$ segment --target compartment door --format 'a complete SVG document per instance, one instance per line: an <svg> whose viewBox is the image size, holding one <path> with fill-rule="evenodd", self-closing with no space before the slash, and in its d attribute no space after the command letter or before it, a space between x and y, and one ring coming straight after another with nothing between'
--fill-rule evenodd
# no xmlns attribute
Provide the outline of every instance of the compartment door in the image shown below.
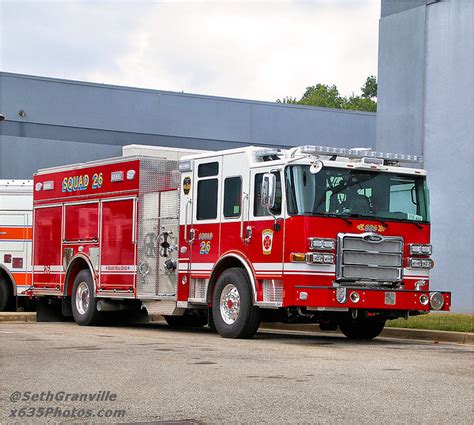
<svg viewBox="0 0 474 425"><path fill-rule="evenodd" d="M35 287L35 291L48 290L52 290L58 293L62 293L63 268L61 251L62 239L61 231L62 215L62 206L53 206L55 207L36 208L34 215L34 232L33 236L34 244L33 262L34 266L33 271L33 282ZM57 286L61 289L59 291L55 290Z"/></svg>
<svg viewBox="0 0 474 425"><path fill-rule="evenodd" d="M101 291L115 291L115 293L125 293L134 294L136 269L135 260L135 198L129 199L123 199L102 201L101 212L102 220L101 241L100 287Z"/></svg>

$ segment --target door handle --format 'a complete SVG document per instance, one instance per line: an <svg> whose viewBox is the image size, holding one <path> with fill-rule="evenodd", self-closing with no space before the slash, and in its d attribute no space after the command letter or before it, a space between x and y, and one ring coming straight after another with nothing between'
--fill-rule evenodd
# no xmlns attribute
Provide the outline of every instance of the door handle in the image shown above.
<svg viewBox="0 0 474 425"><path fill-rule="evenodd" d="M195 240L196 233L196 230L193 228L192 227L189 231L189 238L188 243L192 244L191 243Z"/></svg>
<svg viewBox="0 0 474 425"><path fill-rule="evenodd" d="M192 200L191 198L186 202L185 206L184 223L184 238L186 242L190 243L193 241L190 239L188 239L188 209L192 204Z"/></svg>
<svg viewBox="0 0 474 425"><path fill-rule="evenodd" d="M249 203L249 196L248 194L244 192L243 194L242 201L241 215L240 228L240 235L242 242L246 243L247 241L247 237L246 232L244 235L244 224L245 220L244 217L247 203L248 205Z"/></svg>
<svg viewBox="0 0 474 425"><path fill-rule="evenodd" d="M245 243L249 243L252 237L252 226L247 226L245 230Z"/></svg>

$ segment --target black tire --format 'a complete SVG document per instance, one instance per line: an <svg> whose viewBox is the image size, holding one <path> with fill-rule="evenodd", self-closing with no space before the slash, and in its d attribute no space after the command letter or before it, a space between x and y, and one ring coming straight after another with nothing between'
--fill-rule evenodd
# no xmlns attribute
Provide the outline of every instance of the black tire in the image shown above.
<svg viewBox="0 0 474 425"><path fill-rule="evenodd" d="M75 278L72 292L71 303L72 311L75 322L79 325L84 326L96 325L100 323L102 315L97 309L97 298L95 297L94 286L91 274L88 270L82 270ZM88 299L87 306L85 305L87 296L83 294L85 298L82 298L82 302L78 301L79 293L85 290L87 287L88 293Z"/></svg>
<svg viewBox="0 0 474 425"><path fill-rule="evenodd" d="M208 318L207 311L203 310L187 311L183 316L164 316L165 321L167 322L170 327L177 329L196 328L200 328L205 326L208 322Z"/></svg>
<svg viewBox="0 0 474 425"><path fill-rule="evenodd" d="M211 306L208 310L208 326L211 331L215 333L217 333L216 327L214 321L212 313L212 308Z"/></svg>
<svg viewBox="0 0 474 425"><path fill-rule="evenodd" d="M363 339L368 340L376 338L384 330L385 322L387 321L373 318L360 318L356 319L347 319L339 323L339 327L341 331L347 338L357 340L361 340Z"/></svg>
<svg viewBox="0 0 474 425"><path fill-rule="evenodd" d="M15 298L13 294L12 287L4 279L0 278L0 312L10 311L14 310L15 304Z"/></svg>
<svg viewBox="0 0 474 425"><path fill-rule="evenodd" d="M253 305L252 294L249 279L245 271L240 268L230 268L222 273L219 277L215 286L212 305L212 315L214 324L217 331L223 338L237 338L241 339L253 337L257 331L260 323L259 309ZM230 287L233 292L233 294L239 302L237 312L233 318L227 320L233 320L233 323L226 322L221 312L221 298ZM227 309L230 313L235 304L229 299L230 305ZM225 310L227 304L223 301L223 307ZM237 292L233 291L235 287Z"/></svg>

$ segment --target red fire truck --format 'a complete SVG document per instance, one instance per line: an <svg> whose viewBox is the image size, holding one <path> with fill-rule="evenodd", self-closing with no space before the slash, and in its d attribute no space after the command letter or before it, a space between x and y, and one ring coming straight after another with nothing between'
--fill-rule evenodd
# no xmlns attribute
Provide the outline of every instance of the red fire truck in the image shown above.
<svg viewBox="0 0 474 425"><path fill-rule="evenodd" d="M386 320L451 308L450 292L429 291L429 270L435 265L431 258L429 203L425 170L402 167L402 163L419 162L421 158L409 155L379 153L370 150L305 146L286 150L249 147L187 156L178 161L149 157L126 157L42 170L34 176L33 280L30 296L60 300L79 325L95 325L110 312L141 307L150 315L162 314L171 326L203 326L209 322L222 337L244 338L253 336L262 321L319 323L321 329L340 329L349 338L374 338L383 330Z"/></svg>

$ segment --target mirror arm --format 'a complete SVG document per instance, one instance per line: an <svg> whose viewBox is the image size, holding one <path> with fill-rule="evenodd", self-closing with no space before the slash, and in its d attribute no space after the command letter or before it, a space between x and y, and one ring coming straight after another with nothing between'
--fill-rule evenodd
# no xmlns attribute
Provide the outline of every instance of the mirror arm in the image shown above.
<svg viewBox="0 0 474 425"><path fill-rule="evenodd" d="M274 230L276 231L280 231L281 227L279 222L278 221L283 219L281 217L277 217L276 215L272 213L269 207L265 208L267 209L268 214L270 214L274 220Z"/></svg>

